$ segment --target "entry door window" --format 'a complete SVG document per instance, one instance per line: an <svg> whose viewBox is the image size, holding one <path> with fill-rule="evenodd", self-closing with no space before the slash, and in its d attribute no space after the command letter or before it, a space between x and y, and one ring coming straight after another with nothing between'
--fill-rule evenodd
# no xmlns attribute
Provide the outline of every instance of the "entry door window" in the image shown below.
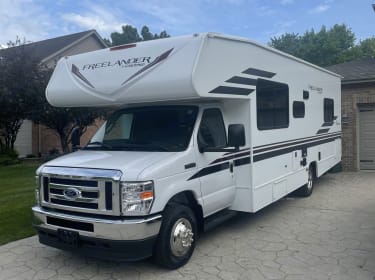
<svg viewBox="0 0 375 280"><path fill-rule="evenodd" d="M226 133L222 115L219 109L214 108L212 109L206 109L203 114L198 134L198 144L199 148L223 148L227 146L226 139Z"/></svg>

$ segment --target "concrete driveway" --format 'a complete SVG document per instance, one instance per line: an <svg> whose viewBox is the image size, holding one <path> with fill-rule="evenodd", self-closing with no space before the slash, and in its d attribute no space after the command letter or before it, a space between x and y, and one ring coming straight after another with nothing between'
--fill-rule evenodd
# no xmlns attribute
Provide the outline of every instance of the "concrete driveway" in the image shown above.
<svg viewBox="0 0 375 280"><path fill-rule="evenodd" d="M185 266L175 271L169 271L158 268L149 261L133 263L115 263L80 257L72 254L43 246L39 244L36 237L32 237L5 245L0 248L0 279L162 279L289 279L329 279L333 280L358 279L375 279L375 173L344 173L324 175L317 183L313 195L309 198L286 198L256 214L242 214L212 231L203 234L198 242L196 250L190 262Z"/></svg>

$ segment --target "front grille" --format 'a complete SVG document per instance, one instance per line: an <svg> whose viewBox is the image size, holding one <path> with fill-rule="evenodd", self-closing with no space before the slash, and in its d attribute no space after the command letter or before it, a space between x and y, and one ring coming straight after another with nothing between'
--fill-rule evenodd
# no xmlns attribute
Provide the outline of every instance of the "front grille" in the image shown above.
<svg viewBox="0 0 375 280"><path fill-rule="evenodd" d="M119 191L119 182L121 175L121 171L111 170L105 170L70 168L44 167L42 175L42 206L46 206L51 208L96 214L115 215L120 214Z"/></svg>
<svg viewBox="0 0 375 280"><path fill-rule="evenodd" d="M49 201L54 204L70 206L83 208L92 209L98 209L98 205L99 204L95 203L79 202L67 200L61 199L55 199L53 198Z"/></svg>

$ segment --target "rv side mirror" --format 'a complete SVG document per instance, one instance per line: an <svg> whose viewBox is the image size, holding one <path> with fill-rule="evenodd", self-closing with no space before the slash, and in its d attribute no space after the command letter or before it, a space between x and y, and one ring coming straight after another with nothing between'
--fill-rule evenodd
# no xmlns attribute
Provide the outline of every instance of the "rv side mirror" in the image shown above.
<svg viewBox="0 0 375 280"><path fill-rule="evenodd" d="M80 141L81 131L79 127L75 127L72 132L71 136L72 150L74 151L80 148Z"/></svg>
<svg viewBox="0 0 375 280"><path fill-rule="evenodd" d="M234 147L237 149L240 147L245 145L245 130L243 124L230 124L228 127L228 146L230 147Z"/></svg>

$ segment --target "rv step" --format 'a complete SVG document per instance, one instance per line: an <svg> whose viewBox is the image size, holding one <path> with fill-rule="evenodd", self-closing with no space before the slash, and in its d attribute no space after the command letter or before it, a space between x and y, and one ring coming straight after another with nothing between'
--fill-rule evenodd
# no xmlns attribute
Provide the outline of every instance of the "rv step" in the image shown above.
<svg viewBox="0 0 375 280"><path fill-rule="evenodd" d="M212 215L205 219L204 224L204 230L205 232L210 230L216 227L222 223L230 219L236 215L237 213L236 211L230 210L223 210L221 211L216 213Z"/></svg>

